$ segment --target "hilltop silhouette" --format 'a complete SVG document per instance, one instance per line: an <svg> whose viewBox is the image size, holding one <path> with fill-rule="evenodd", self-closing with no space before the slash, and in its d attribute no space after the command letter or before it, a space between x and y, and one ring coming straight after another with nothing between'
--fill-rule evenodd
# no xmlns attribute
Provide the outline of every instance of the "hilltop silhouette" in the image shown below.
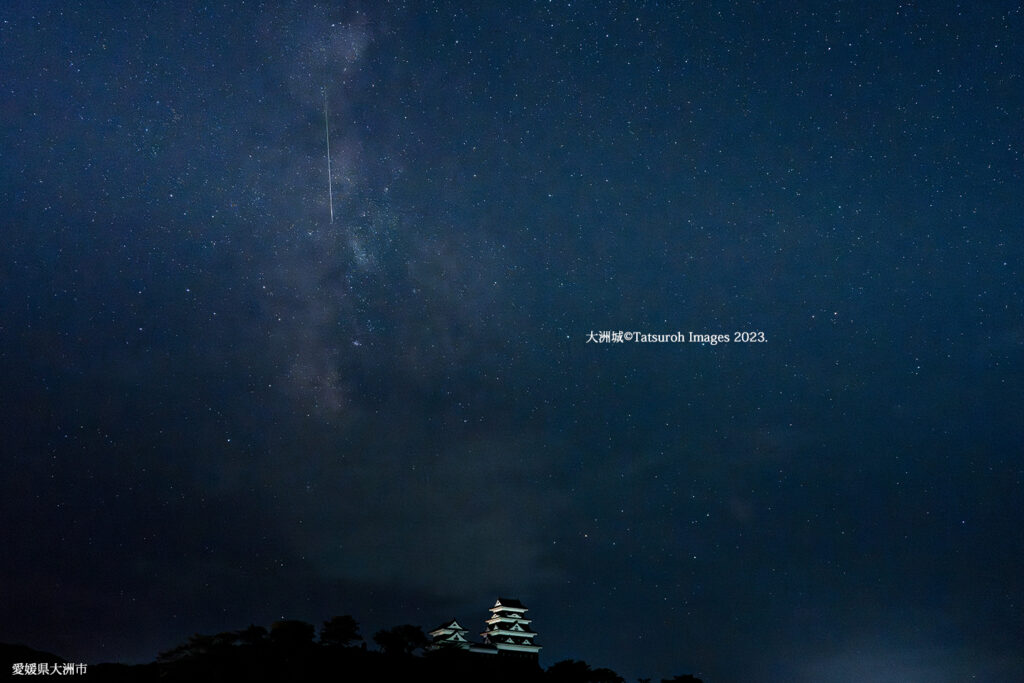
<svg viewBox="0 0 1024 683"><path fill-rule="evenodd" d="M451 683L476 683L484 679L491 683L625 683L623 678L608 668L594 668L582 660L563 660L543 669L534 659L497 655L481 655L451 647L430 648L431 641L419 626L406 624L375 632L372 647L362 638L357 621L348 614L327 619L318 630L312 624L295 620L279 620L267 628L257 625L211 635L195 634L183 643L160 653L152 663L133 665L110 663L88 665L84 680L123 683L196 683L244 680L253 683L272 683L300 680L343 680L355 683L398 680L411 681L445 680ZM68 663L63 657L24 646L0 644L0 660L9 676L16 665ZM700 679L685 675L664 679L662 683L701 683Z"/></svg>

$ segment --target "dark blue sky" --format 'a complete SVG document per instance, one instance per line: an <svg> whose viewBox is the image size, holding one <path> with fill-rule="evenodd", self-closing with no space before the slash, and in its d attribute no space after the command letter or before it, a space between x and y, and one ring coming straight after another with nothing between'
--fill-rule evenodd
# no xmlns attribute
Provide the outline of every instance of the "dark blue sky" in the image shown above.
<svg viewBox="0 0 1024 683"><path fill-rule="evenodd" d="M36 2L0 8L0 284L0 439L5 476L1 478L0 642L24 642L80 661L147 661L194 633L353 613L366 633L407 621L429 628L452 616L474 630L497 595L517 596L531 608L545 665L575 657L633 678L693 672L709 681L1015 681L1024 678L1024 464L1023 127L1024 18L1015 2L337 3L77 4ZM590 331L765 333L763 344L587 344ZM329 221L323 94L329 102L334 221Z"/></svg>

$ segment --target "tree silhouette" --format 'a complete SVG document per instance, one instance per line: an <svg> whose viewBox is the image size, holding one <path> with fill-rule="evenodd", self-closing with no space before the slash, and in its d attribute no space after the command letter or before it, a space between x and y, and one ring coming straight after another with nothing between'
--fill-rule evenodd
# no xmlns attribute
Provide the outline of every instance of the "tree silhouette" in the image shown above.
<svg viewBox="0 0 1024 683"><path fill-rule="evenodd" d="M576 659L565 659L550 666L545 674L545 679L554 683L625 683L625 679L609 669L591 669L588 663Z"/></svg>
<svg viewBox="0 0 1024 683"><path fill-rule="evenodd" d="M553 683L624 683L624 679L612 670L605 668L592 669L586 662L575 660L565 660L557 663L548 668L545 674L545 678Z"/></svg>
<svg viewBox="0 0 1024 683"><path fill-rule="evenodd" d="M357 622L349 614L325 620L320 630L319 645L313 642L316 630L312 624L295 620L278 620L268 629L256 625L212 635L194 634L184 644L160 653L154 663L142 665L106 664L96 679L121 683L150 683L157 680L167 683L219 683L225 680L243 680L255 683L272 683L337 678L353 682L387 680L417 681L424 680L444 680L454 683L623 683L624 679L608 668L593 668L582 660L563 660L542 671L536 659L474 654L459 648L443 651L433 648L422 657L412 656L416 651L428 647L429 640L420 627L407 624L379 631L372 637L382 652L368 651L364 641L360 649L350 645L362 640ZM660 683L702 683L701 679L691 675L677 675ZM640 678L637 683L651 683L651 678Z"/></svg>
<svg viewBox="0 0 1024 683"><path fill-rule="evenodd" d="M586 662L575 660L563 660L552 665L546 671L546 678L551 681L558 683L587 683L590 672L590 667Z"/></svg>
<svg viewBox="0 0 1024 683"><path fill-rule="evenodd" d="M420 627L406 624L394 627L390 629L378 631L372 638L386 655L410 655L416 650L427 646L430 642Z"/></svg>
<svg viewBox="0 0 1024 683"><path fill-rule="evenodd" d="M272 624L269 635L270 640L275 646L286 649L298 649L312 645L315 629L312 624L296 620L280 620Z"/></svg>
<svg viewBox="0 0 1024 683"><path fill-rule="evenodd" d="M245 646L259 646L265 644L268 637L268 633L267 629L261 626L251 625L250 626L237 632L237 639L239 644Z"/></svg>
<svg viewBox="0 0 1024 683"><path fill-rule="evenodd" d="M598 668L591 671L589 681L592 683L625 683L624 679L615 672L607 668Z"/></svg>
<svg viewBox="0 0 1024 683"><path fill-rule="evenodd" d="M320 642L324 645L334 647L347 647L351 642L362 640L356 620L351 615L344 615L334 617L324 622L320 632Z"/></svg>
<svg viewBox="0 0 1024 683"><path fill-rule="evenodd" d="M216 636L200 634L196 633L189 637L187 642L172 649L158 653L157 662L171 662L197 658L207 655L224 645L223 633Z"/></svg>

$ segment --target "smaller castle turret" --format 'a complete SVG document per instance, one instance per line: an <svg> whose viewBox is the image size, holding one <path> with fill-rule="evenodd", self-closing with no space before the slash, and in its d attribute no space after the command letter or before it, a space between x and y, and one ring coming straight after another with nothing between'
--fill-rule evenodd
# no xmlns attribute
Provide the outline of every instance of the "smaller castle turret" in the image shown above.
<svg viewBox="0 0 1024 683"><path fill-rule="evenodd" d="M442 625L429 633L432 639L431 646L433 648L450 647L460 649L469 649L470 643L465 637L467 630L460 626L457 621L453 619L452 621Z"/></svg>

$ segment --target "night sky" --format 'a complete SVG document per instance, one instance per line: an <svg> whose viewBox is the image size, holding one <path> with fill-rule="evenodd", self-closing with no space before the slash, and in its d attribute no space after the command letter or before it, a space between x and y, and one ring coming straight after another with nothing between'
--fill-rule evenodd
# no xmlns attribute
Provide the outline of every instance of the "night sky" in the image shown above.
<svg viewBox="0 0 1024 683"><path fill-rule="evenodd" d="M22 642L79 661L148 661L192 635L352 613L365 635L404 622L430 629L452 616L476 633L497 596L517 597L530 607L544 666L573 657L633 679L695 673L711 683L734 681L1024 681L1024 17L1017 2L576 2L99 3L7 2L0 9L0 642ZM600 332L764 334L764 343L590 343ZM330 133L334 221L328 196L325 96Z"/></svg>

